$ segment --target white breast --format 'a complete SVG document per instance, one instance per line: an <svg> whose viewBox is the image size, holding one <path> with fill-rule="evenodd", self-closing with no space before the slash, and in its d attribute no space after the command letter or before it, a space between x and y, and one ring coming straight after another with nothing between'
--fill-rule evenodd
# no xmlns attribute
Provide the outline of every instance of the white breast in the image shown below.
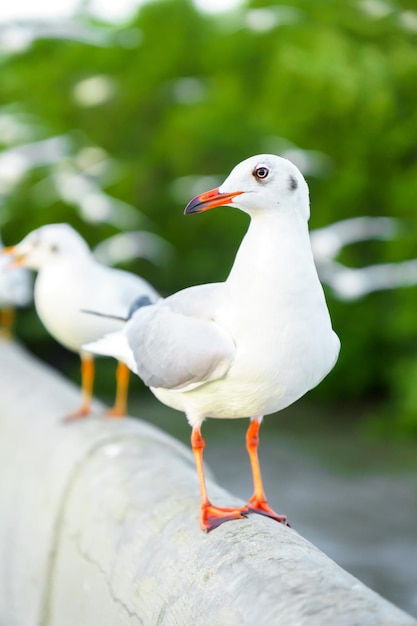
<svg viewBox="0 0 417 626"><path fill-rule="evenodd" d="M275 222L271 223L265 221L250 228L237 255L234 266L227 281L224 301L219 307L213 319L232 336L236 346L236 359L224 378L183 394L159 389L154 391L159 399L177 409L186 411L188 416L237 417L246 417L271 413L286 407L317 385L333 366L337 359L340 343L333 330L323 292L314 264L309 242L307 227L301 228L299 223L286 220L283 225ZM273 235L273 228L278 228L279 236L277 245ZM262 237L262 228L268 229L268 237ZM260 248L259 241L265 242Z"/></svg>

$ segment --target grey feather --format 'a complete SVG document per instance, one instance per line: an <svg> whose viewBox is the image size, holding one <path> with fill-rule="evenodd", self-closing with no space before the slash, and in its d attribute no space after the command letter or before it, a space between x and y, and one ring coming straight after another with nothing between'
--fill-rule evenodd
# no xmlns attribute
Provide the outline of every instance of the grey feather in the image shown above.
<svg viewBox="0 0 417 626"><path fill-rule="evenodd" d="M149 387L173 389L183 389L191 385L196 386L221 378L226 374L235 357L235 346L232 338L211 319L207 317L206 298L215 303L216 285L201 286L201 299L195 297L195 288L177 293L172 297L153 306L146 306L135 312L125 331L137 365L138 374Z"/></svg>

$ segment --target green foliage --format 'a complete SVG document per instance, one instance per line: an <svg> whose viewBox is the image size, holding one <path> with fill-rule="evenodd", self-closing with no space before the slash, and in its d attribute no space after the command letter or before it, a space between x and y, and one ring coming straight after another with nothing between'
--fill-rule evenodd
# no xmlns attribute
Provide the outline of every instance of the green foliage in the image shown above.
<svg viewBox="0 0 417 626"><path fill-rule="evenodd" d="M414 143L417 132L417 19L409 3L390 5L377 2L291 0L284 5L255 0L236 14L207 17L197 12L189 0L163 0L147 3L129 24L114 28L84 18L84 25L108 39L105 46L61 39L37 39L27 51L3 56L0 105L30 116L31 141L63 134L70 136L71 148L63 160L73 164L81 150L93 146L101 147L113 161L108 175L94 179L107 194L137 208L137 226L156 232L174 245L178 253L169 266L159 267L137 259L129 267L143 274L165 294L199 282L222 280L226 275L247 224L245 217L227 208L198 217L183 218L182 210L187 200L206 187L195 188L195 176L215 176L219 182L239 160L259 152L282 152L290 143L326 156L316 175L308 177L312 201L312 229L352 216L381 215L406 219L406 231L399 241L353 246L344 252L341 261L354 266L413 258L416 248L417 163ZM394 412L404 414L411 423L417 423L416 383L417 331L414 288L376 294L350 304L328 297L333 320L343 345L339 365L315 394L342 400L381 397ZM50 221L69 221L80 230L92 246L122 227L114 223L85 221L74 205L52 193L51 172L57 163L34 168L3 196L0 217L5 243L13 243L35 227ZM81 81L97 76L105 77L111 95L95 105L87 106L74 96ZM46 349L48 338L40 340L35 318L26 315L23 336L28 343Z"/></svg>

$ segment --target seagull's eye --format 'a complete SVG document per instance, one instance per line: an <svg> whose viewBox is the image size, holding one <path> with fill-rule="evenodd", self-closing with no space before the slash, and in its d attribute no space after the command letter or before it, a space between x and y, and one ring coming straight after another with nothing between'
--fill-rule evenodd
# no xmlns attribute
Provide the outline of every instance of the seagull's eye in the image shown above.
<svg viewBox="0 0 417 626"><path fill-rule="evenodd" d="M263 165L261 165L256 167L253 173L253 174L257 180L263 180L267 178L269 174L269 168Z"/></svg>
<svg viewBox="0 0 417 626"><path fill-rule="evenodd" d="M59 247L55 244L51 244L50 247L50 252L52 252L54 254L58 252L59 251Z"/></svg>

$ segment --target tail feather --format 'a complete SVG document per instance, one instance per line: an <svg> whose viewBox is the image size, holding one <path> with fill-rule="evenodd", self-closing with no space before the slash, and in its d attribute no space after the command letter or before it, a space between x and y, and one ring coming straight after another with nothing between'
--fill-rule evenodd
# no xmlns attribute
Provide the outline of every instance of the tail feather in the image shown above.
<svg viewBox="0 0 417 626"><path fill-rule="evenodd" d="M132 302L130 306L128 311L127 316L121 316L90 309L81 309L81 312L87 314L105 318L109 319L113 319L126 322L130 319L135 312L141 308L147 306L154 304L154 302L147 296L142 295Z"/></svg>
<svg viewBox="0 0 417 626"><path fill-rule="evenodd" d="M87 314L105 318L108 319L112 319L121 321L125 322L130 318L107 313L102 312L88 309L80 309L80 312Z"/></svg>
<svg viewBox="0 0 417 626"><path fill-rule="evenodd" d="M83 350L96 354L113 357L119 361L125 363L133 372L137 374L137 366L134 357L133 352L130 347L126 336L123 331L113 332L97 340L83 345Z"/></svg>

